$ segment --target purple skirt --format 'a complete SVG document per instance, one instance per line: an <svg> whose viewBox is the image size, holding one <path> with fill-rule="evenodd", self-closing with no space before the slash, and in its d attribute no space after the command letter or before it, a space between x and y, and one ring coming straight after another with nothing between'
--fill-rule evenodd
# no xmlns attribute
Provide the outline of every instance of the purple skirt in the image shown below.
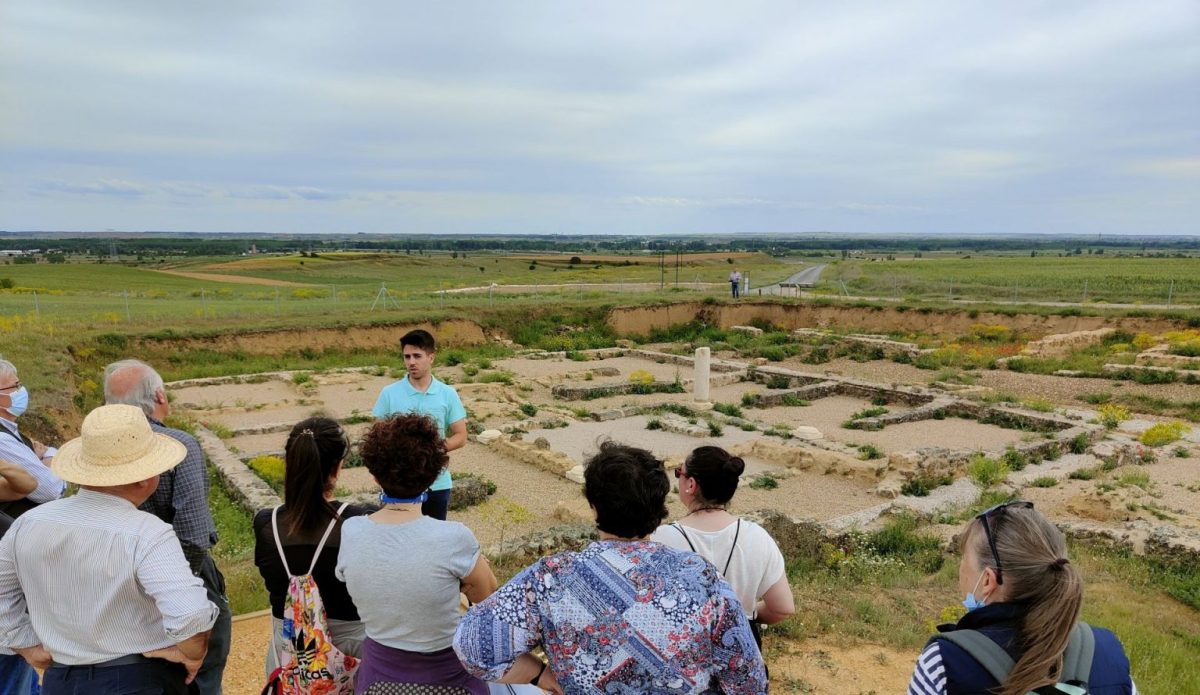
<svg viewBox="0 0 1200 695"><path fill-rule="evenodd" d="M414 652L391 648L380 644L368 637L362 644L362 661L357 672L355 686L355 695L363 695L371 685L377 682L433 684L458 686L465 689L474 695L488 695L489 689L485 682L467 673L451 647L431 653Z"/></svg>

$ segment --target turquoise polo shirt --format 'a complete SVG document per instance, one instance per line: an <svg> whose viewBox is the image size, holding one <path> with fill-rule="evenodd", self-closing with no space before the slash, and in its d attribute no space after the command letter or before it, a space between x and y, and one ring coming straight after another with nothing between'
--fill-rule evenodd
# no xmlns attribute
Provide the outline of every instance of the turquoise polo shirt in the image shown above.
<svg viewBox="0 0 1200 695"><path fill-rule="evenodd" d="M399 413L415 413L429 416L434 420L444 439L449 435L451 425L466 418L466 411L456 391L435 377L424 394L413 387L407 377L383 388L372 412L375 417L382 418ZM447 490L452 487L451 475L448 469L443 469L429 489L436 491Z"/></svg>

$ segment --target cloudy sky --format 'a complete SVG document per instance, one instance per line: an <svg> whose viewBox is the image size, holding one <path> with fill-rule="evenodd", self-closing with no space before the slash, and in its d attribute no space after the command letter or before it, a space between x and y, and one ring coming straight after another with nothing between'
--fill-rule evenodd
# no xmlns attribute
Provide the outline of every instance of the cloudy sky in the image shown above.
<svg viewBox="0 0 1200 695"><path fill-rule="evenodd" d="M275 0L5 0L0 5L0 230L168 230L265 232L622 233L800 233L805 232L1198 234L1200 214L1200 4L1194 0L786 2L438 2Z"/></svg>

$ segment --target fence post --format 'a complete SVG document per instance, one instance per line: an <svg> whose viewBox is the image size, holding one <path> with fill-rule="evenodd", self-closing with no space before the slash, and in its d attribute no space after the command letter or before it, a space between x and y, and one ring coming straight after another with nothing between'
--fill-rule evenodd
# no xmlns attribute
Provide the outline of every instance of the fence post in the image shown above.
<svg viewBox="0 0 1200 695"><path fill-rule="evenodd" d="M40 305L38 297L36 290L33 293L33 297L35 305L35 311L36 315L40 316Z"/></svg>

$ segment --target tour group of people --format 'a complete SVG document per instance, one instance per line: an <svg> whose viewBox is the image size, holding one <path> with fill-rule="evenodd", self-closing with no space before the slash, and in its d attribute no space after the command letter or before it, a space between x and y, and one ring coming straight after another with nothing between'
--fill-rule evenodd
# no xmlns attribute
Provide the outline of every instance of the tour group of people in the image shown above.
<svg viewBox="0 0 1200 695"><path fill-rule="evenodd" d="M467 442L466 412L455 390L432 375L437 346L432 334L416 329L400 339L407 376L383 389L356 450L381 490L378 505L341 504L333 499L338 477L351 445L338 422L323 416L297 422L286 440L283 504L254 515L255 560L269 595L273 621L264 677L297 652L292 604L297 578L306 569L319 594L331 647L355 660L352 691L359 694L531 692L574 693L767 693L761 627L787 619L796 610L782 552L765 528L728 511L746 462L716 446L698 446L672 474L685 515L667 524L671 476L660 459L643 449L606 440L585 464L584 493L594 515L598 538L581 550L541 557L502 586L498 582L471 529L446 519L451 492L450 453ZM13 364L0 360L0 596L0 694L219 693L231 637L225 583L209 552L218 539L207 502L204 456L193 436L165 425L170 402L157 371L136 359L113 363L104 372L105 404L85 416L79 437L54 450L21 434L17 421L30 400ZM968 612L957 624L940 627L918 659L907 692L917 695L972 693L1136 693L1125 652L1111 632L1079 623L1083 586L1060 531L1027 502L1012 502L980 513L960 533L959 589ZM68 482L79 488L64 498Z"/></svg>

